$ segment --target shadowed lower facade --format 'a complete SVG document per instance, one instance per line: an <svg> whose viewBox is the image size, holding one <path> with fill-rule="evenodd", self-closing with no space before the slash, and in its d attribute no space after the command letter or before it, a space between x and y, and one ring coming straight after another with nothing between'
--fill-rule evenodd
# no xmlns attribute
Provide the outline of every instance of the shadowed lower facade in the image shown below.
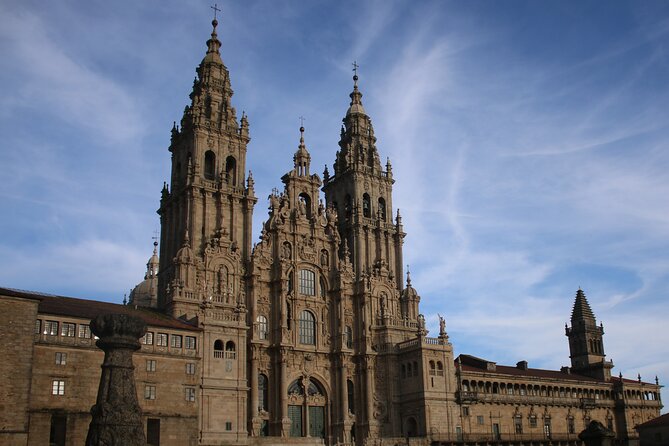
<svg viewBox="0 0 669 446"><path fill-rule="evenodd" d="M532 444L580 444L577 434L593 419L614 430L618 444L636 444L635 426L660 415L659 383L610 376L613 364L605 359L602 324L598 324L582 290L576 293L570 326L564 328L570 347L571 365L559 371L533 369L524 360L512 367L464 354L455 359L443 319L437 336L429 338L419 306L420 297L403 268L404 226L392 200L394 181L390 160L382 164L372 123L364 108L356 74L344 116L332 173L313 174L303 127L289 170L280 178L284 187L268 196L268 210L258 243L252 244L253 211L257 202L252 175L247 173L246 156L250 136L248 116L236 117L229 73L221 58L216 21L181 121L171 129L171 181L162 188L159 211L161 222L160 256L155 251L147 265L145 280L134 290L126 307L0 288L0 303L11 315L17 341L26 347L9 362L24 370L16 380L17 396L12 385L3 384L2 393L17 397L16 412L3 407L0 439L10 444L82 444L100 374L101 353L94 348L87 322L101 311L124 311L143 318L149 327L134 358L138 397L143 413L148 444L168 445L343 444L347 445Z"/></svg>

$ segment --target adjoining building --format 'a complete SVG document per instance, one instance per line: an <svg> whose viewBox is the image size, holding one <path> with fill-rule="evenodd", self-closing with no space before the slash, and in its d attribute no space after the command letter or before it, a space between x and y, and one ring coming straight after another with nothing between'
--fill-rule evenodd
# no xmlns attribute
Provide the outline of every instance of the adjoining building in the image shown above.
<svg viewBox="0 0 669 446"><path fill-rule="evenodd" d="M634 426L660 415L659 384L610 376L613 365L604 355L603 326L598 324L582 290L577 292L567 334L572 365L557 372L530 368L525 360L512 367L464 354L456 358L442 319L438 337L428 337L419 296L403 266L404 226L391 201L394 181L390 160L382 166L371 119L364 108L356 74L343 122L332 174L326 169L322 178L312 172L303 127L291 169L281 177L283 191L270 194L268 215L257 244L252 241L253 210L257 201L252 176L247 174L246 153L250 138L248 116L235 114L229 72L221 60L216 21L180 124L173 126L169 150L172 161L170 184L163 187L159 211L161 222L160 256L150 258L145 279L133 292L126 306L0 288L0 305L9 314L16 345L5 345L3 366L17 381L2 384L1 393L17 399L10 410L3 399L0 439L8 444L82 444L90 417L88 412L96 397L102 353L94 347L87 322L99 312L129 312L145 319L150 328L135 359L138 395L145 417L149 445L302 445L579 444L577 434L592 420L599 420L615 432L619 444L636 444L638 437Z"/></svg>
<svg viewBox="0 0 669 446"><path fill-rule="evenodd" d="M661 416L636 426L636 430L639 432L640 446L665 446L669 444L669 414L665 414Z"/></svg>

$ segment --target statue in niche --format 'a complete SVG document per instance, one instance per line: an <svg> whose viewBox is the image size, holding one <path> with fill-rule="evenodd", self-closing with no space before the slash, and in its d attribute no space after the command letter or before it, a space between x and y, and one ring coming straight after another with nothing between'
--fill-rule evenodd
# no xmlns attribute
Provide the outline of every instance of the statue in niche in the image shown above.
<svg viewBox="0 0 669 446"><path fill-rule="evenodd" d="M299 198L298 196L298 212L300 216L306 216L307 214L306 203L304 198L300 196Z"/></svg>
<svg viewBox="0 0 669 446"><path fill-rule="evenodd" d="M221 265L218 270L217 272L218 294L222 294L225 293L227 285L227 269L225 266Z"/></svg>
<svg viewBox="0 0 669 446"><path fill-rule="evenodd" d="M387 314L387 310L386 295L384 294L382 294L380 300L380 305L381 317L384 318L385 318Z"/></svg>
<svg viewBox="0 0 669 446"><path fill-rule="evenodd" d="M284 242L283 247L282 257L286 259L289 260L291 259L291 246L289 242Z"/></svg>
<svg viewBox="0 0 669 446"><path fill-rule="evenodd" d="M329 261L328 256L328 251L324 249L324 250L321 251L321 255L320 260L321 266L327 266Z"/></svg>

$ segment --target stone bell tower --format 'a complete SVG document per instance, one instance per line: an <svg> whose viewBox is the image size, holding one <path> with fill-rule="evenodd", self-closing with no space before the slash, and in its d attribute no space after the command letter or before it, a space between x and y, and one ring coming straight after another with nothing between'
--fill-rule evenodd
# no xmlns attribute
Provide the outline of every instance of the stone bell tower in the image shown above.
<svg viewBox="0 0 669 446"><path fill-rule="evenodd" d="M165 183L158 212L161 219L161 244L159 276L159 306L175 317L193 318L203 300L211 300L214 304L237 305L242 290L242 267L250 255L252 236L252 211L256 202L251 175L245 179L247 145L250 141L248 120L244 113L238 122L235 108L231 104L232 92L228 69L224 65L219 52L221 45L216 32L218 21L214 19L211 37L207 42L207 53L198 67L190 96L191 104L185 108L180 126L173 125L169 150L172 155L171 188Z"/></svg>
<svg viewBox="0 0 669 446"><path fill-rule="evenodd" d="M323 189L328 206L337 209L338 228L342 241L340 254L350 257L353 269L353 294L350 298L353 318L353 334L356 355L354 381L357 408L354 435L358 442L364 442L368 438L399 435L400 413L396 404L397 390L389 379L399 367L394 350L395 344L424 335L423 317L418 314L419 296L408 283L405 291L403 280L403 261L402 248L405 235L399 214L393 222L392 189L394 183L390 161L383 170L377 148L372 123L363 106L358 85L357 64L355 70L353 90L350 95L351 101L343 121L333 175L325 169Z"/></svg>
<svg viewBox="0 0 669 446"><path fill-rule="evenodd" d="M577 373L608 381L611 377L612 362L605 359L603 340L604 329L602 324L597 326L595 317L583 291L579 287L575 299L571 319L571 327L565 326L566 335L569 339L570 354L572 370Z"/></svg>
<svg viewBox="0 0 669 446"><path fill-rule="evenodd" d="M394 279L397 289L403 289L403 270L402 247L405 235L399 214L393 223L392 204L392 187L394 183L390 161L388 160L383 171L381 164L371 119L366 113L361 100L362 95L358 87L358 74L353 77L354 83L350 105L343 120L339 144L334 165L334 175L330 175L326 166L323 189L327 202L337 209L339 217L339 229L351 252L353 264L357 279L364 274L370 274L375 269L384 272Z"/></svg>
<svg viewBox="0 0 669 446"><path fill-rule="evenodd" d="M214 18L212 36L207 42L207 52L198 67L190 96L191 103L185 109L179 126L173 126L169 150L172 155L171 188L165 183L158 212L161 220L160 266L158 276L158 306L169 315L194 322L202 331L202 361L200 397L204 403L199 408L199 445L238 444L245 441L247 434L246 414L248 386L246 372L247 319L245 271L251 252L253 210L256 200L251 174L245 178L247 144L250 140L248 119L243 113L239 122L231 100L233 94L228 71L219 53L221 45L216 32L218 21Z"/></svg>

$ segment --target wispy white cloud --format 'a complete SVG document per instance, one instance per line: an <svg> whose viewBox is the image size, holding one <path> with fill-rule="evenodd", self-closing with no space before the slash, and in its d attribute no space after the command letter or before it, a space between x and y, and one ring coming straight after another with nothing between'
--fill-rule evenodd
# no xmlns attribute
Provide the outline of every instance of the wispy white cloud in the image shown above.
<svg viewBox="0 0 669 446"><path fill-rule="evenodd" d="M51 120L64 122L101 139L103 143L112 144L125 143L142 135L141 114L132 96L103 73L92 70L70 56L61 46L55 45L48 32L51 24L26 11L16 12L4 9L0 29L0 38L5 42L4 61L15 67L15 90L10 91L2 113L6 114L18 108L27 108L38 114L46 112Z"/></svg>

